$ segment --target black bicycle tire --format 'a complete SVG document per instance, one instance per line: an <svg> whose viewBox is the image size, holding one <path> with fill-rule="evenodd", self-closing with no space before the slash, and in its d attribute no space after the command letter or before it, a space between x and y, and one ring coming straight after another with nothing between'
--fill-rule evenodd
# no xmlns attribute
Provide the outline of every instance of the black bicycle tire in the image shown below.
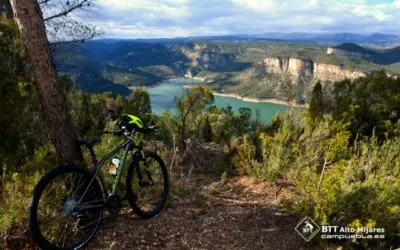
<svg viewBox="0 0 400 250"><path fill-rule="evenodd" d="M47 241L40 231L37 215L38 205L42 194L47 185L55 178L60 174L64 174L69 172L73 172L80 173L89 177L93 177L93 173L90 172L87 168L70 165L62 165L51 170L44 175L37 184L34 189L33 194L29 208L29 228L31 232L33 238L37 245L41 248L45 250L65 250L80 249L88 245L92 241L100 226L101 220L98 221L93 229L84 240L69 247L59 247L54 245ZM94 180L95 190L101 194L102 194L101 188L97 180ZM103 215L103 210L101 210L99 217L100 219Z"/></svg>
<svg viewBox="0 0 400 250"><path fill-rule="evenodd" d="M132 179L139 162L141 160L141 156L138 154L136 154L128 170L128 173L126 179L126 192L128 201L131 207L135 213L144 219L148 219L158 214L164 207L169 194L169 179L167 170L165 165L162 159L156 153L147 151L144 154L146 158L150 157L156 160L161 168L163 175L164 182L163 193L161 201L159 205L153 210L148 212L143 210L137 205L136 198L137 197L132 187Z"/></svg>

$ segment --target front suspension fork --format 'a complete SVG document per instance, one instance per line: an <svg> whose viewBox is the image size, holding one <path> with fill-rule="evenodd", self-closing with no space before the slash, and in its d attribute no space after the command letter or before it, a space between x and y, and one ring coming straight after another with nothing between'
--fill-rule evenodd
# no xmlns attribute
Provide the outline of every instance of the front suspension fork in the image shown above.
<svg viewBox="0 0 400 250"><path fill-rule="evenodd" d="M145 154L143 150L142 151L141 149L140 154L144 162L145 168L145 172L148 178L149 182L145 182L143 181L143 177L139 168L141 168L140 167L139 163L136 170L138 175L139 181L139 186L142 187L152 185L154 185L150 171L149 172L147 157L146 159Z"/></svg>

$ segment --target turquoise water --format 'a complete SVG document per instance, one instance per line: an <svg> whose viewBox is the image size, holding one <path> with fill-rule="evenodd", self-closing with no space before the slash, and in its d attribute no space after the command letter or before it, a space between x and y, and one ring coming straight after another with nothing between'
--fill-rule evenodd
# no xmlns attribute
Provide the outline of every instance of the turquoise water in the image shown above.
<svg viewBox="0 0 400 250"><path fill-rule="evenodd" d="M173 80L166 81L154 87L146 88L149 93L151 101L152 109L156 114L160 114L169 109L173 114L175 111L175 105L174 98L175 96L180 97L188 90L182 87L185 86L183 85L200 83L199 81L192 79L179 79ZM255 118L257 109L261 110L260 111L260 117L263 122L269 122L277 113L286 111L287 107L283 105L266 103L258 103L248 102L240 100L234 98L218 96L214 96L214 105L220 108L225 106L231 105L233 110L237 112L240 107L246 107L251 109L253 117Z"/></svg>

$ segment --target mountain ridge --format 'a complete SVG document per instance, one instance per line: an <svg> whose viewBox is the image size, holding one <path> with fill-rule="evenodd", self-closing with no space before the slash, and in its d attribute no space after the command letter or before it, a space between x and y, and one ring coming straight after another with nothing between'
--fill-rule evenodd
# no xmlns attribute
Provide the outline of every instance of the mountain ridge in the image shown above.
<svg viewBox="0 0 400 250"><path fill-rule="evenodd" d="M112 39L104 39L109 42L120 41L133 41L149 43L162 43L166 44L193 41L226 41L249 42L255 42L259 41L268 42L302 42L320 44L331 44L352 43L389 48L396 46L400 46L400 35L392 34L376 33L366 34L345 32L339 33L318 33L296 32L291 33L269 32L268 33L250 34L232 34L213 36L191 36L185 37L163 38L146 38L124 39L120 39L116 38Z"/></svg>
<svg viewBox="0 0 400 250"><path fill-rule="evenodd" d="M267 72L267 75L263 75L263 69L258 66L268 58L278 60L277 65L282 64L284 60L304 67L306 74L296 73L302 71L293 66L295 75L291 82L299 83L297 75L301 75L301 87L313 83L314 77L302 77L309 75L319 75L322 81L337 81L348 77L352 78L363 75L372 70L386 69L391 74L400 74L400 49L374 49L350 43L346 43L333 47L321 45L281 42L197 42L191 41L169 44L140 42L131 40L117 41L106 40L102 41L96 40L84 44L77 50L73 52L68 52L64 55L60 54L57 61L59 72L82 76L75 79L78 86L84 85L84 89L96 89L96 81L103 83L118 83L127 89L131 86L150 86L166 79L188 76L205 79L215 87L234 85L242 83L252 89L249 80L255 81L259 79L271 83L276 90L283 81L284 72ZM336 49L335 53L328 54L330 48ZM346 51L346 53L336 53L341 51ZM308 67L306 62L311 62ZM215 83L221 80L221 84ZM274 89L271 93L277 93ZM91 86L86 86L89 82ZM321 69L324 73L320 74Z"/></svg>

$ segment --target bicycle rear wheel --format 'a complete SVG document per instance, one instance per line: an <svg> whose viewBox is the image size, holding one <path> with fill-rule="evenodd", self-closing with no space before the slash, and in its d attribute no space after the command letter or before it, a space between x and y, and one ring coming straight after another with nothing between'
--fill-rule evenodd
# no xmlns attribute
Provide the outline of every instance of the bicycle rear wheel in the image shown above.
<svg viewBox="0 0 400 250"><path fill-rule="evenodd" d="M137 215L145 219L153 217L160 212L163 208L167 199L169 190L169 185L168 174L164 163L158 155L152 152L145 152L145 158L141 157L139 154L135 155L127 175L126 185L127 197L130 205Z"/></svg>
<svg viewBox="0 0 400 250"><path fill-rule="evenodd" d="M74 166L60 166L48 172L39 182L34 190L32 201L29 210L29 225L34 241L43 249L54 249L58 250L77 249L81 248L88 244L94 236L100 225L103 214L104 203L102 191L100 186L96 179L93 179L93 175L88 169Z"/></svg>

